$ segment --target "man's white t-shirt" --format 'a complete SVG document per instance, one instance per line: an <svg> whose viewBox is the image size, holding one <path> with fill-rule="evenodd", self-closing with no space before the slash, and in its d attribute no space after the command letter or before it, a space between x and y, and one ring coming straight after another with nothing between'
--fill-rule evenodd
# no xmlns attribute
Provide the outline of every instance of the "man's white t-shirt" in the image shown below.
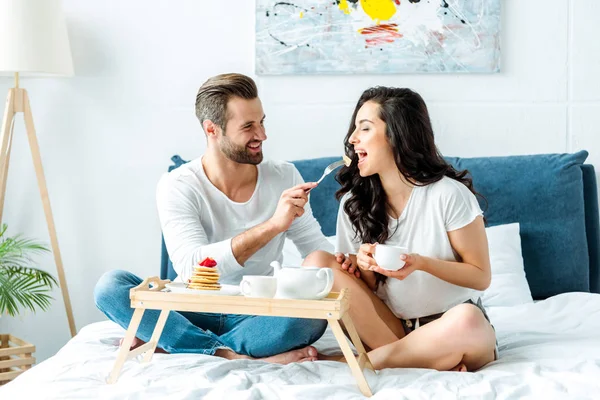
<svg viewBox="0 0 600 400"><path fill-rule="evenodd" d="M301 176L293 164L279 161L265 161L258 165L258 177L254 193L248 201L242 203L234 202L212 184L205 174L202 164L202 158L198 158L162 176L157 186L157 207L165 243L179 281L191 275L192 267L206 257L213 257L217 262L217 267L221 275L220 282L227 284L238 284L244 275L271 275L273 271L270 263L275 260L282 262L282 251L286 237L292 240L297 247L303 258L313 251L322 250L332 252L333 248L321 231L320 226L314 217L309 204L305 205L305 214L294 220L289 230L278 235L252 256L241 266L234 257L231 245L232 238L268 220L274 214L283 191L304 182Z"/></svg>
<svg viewBox="0 0 600 400"><path fill-rule="evenodd" d="M415 186L401 215L397 220L390 217L388 226L389 232L393 233L386 244L408 247L409 252L448 261L458 261L458 256L451 246L447 232L462 228L474 221L477 216L483 215L476 198L464 184L445 176L439 181L426 186ZM415 271L403 280L388 278L384 284L380 284L376 293L383 300L397 317L406 319L423 317L443 312L470 299L475 300L481 295L480 291L451 284L423 271ZM337 241L336 250L343 253L357 254L361 243L360 238L356 238L355 232L348 216L343 209L346 200L351 196L348 192L342 199L338 213L337 226Z"/></svg>

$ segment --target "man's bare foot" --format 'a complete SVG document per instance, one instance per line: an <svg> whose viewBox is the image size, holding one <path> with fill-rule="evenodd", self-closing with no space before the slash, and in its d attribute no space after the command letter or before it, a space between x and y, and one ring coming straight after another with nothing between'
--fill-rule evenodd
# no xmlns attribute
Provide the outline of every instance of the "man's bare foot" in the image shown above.
<svg viewBox="0 0 600 400"><path fill-rule="evenodd" d="M252 359L274 363L282 364L284 365L296 362L315 361L317 360L317 351L313 346L309 346L298 350L294 350L268 357L262 358L254 358L247 356L238 354L230 350L224 349L219 349L214 355L228 359Z"/></svg>
<svg viewBox="0 0 600 400"><path fill-rule="evenodd" d="M456 366L449 371L458 372L468 372L467 368L465 364L461 362Z"/></svg>
<svg viewBox="0 0 600 400"><path fill-rule="evenodd" d="M296 362L317 361L318 352L313 346L308 346L302 349L294 350L276 355L260 359L260 360L268 362L282 364L284 365Z"/></svg>
<svg viewBox="0 0 600 400"><path fill-rule="evenodd" d="M146 343L140 339L136 337L134 337L134 339L130 348L130 350L133 350L137 348ZM169 354L167 352L161 348L157 347L156 348L154 352L155 353ZM119 347L121 346L125 338L121 338L119 342Z"/></svg>

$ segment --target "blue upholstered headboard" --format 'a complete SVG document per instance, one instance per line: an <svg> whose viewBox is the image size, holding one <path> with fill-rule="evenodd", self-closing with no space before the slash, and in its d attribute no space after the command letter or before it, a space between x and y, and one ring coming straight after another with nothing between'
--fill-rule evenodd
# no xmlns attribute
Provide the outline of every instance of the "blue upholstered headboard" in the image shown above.
<svg viewBox="0 0 600 400"><path fill-rule="evenodd" d="M600 232L597 189L594 166L585 164L587 152L583 151L575 154L563 154L478 158L446 158L456 169L469 169L473 179L475 188L488 202L480 201L489 226L520 222L522 248L527 278L534 298L541 299L564 292L579 291L600 293ZM314 214L326 235L334 235L338 204L333 195L339 186L332 175L326 178L319 187L311 192L311 204ZM324 168L338 157L293 161L306 181L314 181L319 178ZM163 254L161 276L173 279L174 275L163 241ZM170 170L186 162L175 156Z"/></svg>

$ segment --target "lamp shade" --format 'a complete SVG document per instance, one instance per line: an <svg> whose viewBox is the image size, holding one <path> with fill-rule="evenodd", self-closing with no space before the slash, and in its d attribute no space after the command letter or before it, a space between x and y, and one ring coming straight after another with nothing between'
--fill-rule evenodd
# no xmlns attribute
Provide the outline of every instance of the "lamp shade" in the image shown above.
<svg viewBox="0 0 600 400"><path fill-rule="evenodd" d="M50 75L69 76L73 75L73 65L66 25L62 7L61 0L0 0L0 74L19 72L24 75Z"/></svg>

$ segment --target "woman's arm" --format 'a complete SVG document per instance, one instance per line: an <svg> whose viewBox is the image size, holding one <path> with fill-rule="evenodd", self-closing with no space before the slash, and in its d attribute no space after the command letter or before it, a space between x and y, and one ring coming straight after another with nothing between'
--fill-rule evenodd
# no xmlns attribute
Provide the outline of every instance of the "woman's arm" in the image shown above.
<svg viewBox="0 0 600 400"><path fill-rule="evenodd" d="M447 233L452 247L459 255L460 262L445 261L415 254L409 254L405 256L406 265L398 271L388 271L377 267L372 270L382 274L402 280L416 270L421 270L453 284L478 290L484 290L488 288L491 281L491 272L488 246L483 219L480 215L473 222L462 228Z"/></svg>
<svg viewBox="0 0 600 400"><path fill-rule="evenodd" d="M427 257L423 257L423 263L422 270L450 283L460 286L472 288L478 290L484 290L489 287L491 280L491 271L487 238L483 219L480 215L473 222L462 228L454 231L448 232L448 236L452 247L459 255L459 262L444 261Z"/></svg>

